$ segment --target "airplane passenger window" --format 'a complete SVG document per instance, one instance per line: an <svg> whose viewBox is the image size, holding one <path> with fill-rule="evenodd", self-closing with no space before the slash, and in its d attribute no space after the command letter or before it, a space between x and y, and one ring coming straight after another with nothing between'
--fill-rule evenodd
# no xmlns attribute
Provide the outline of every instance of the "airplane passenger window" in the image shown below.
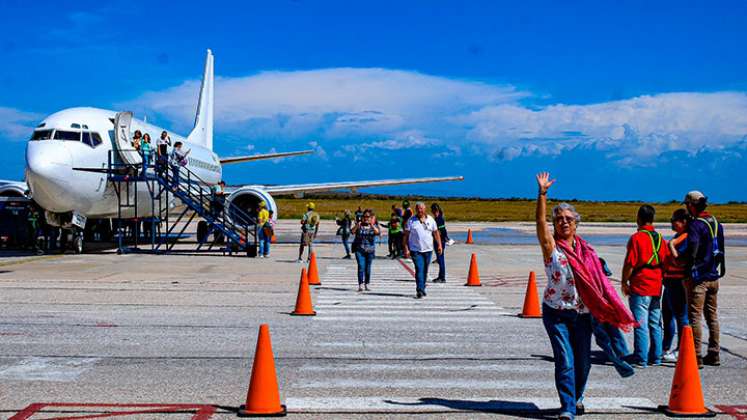
<svg viewBox="0 0 747 420"><path fill-rule="evenodd" d="M74 132L68 131L56 130L54 135L54 139L57 140L76 141L80 141L80 132Z"/></svg>
<svg viewBox="0 0 747 420"><path fill-rule="evenodd" d="M90 132L83 132L82 135L82 142L90 146L92 146Z"/></svg>
<svg viewBox="0 0 747 420"><path fill-rule="evenodd" d="M30 140L32 141L41 140L47 140L52 138L52 134L53 130L49 129L45 130L38 130L34 131Z"/></svg>
<svg viewBox="0 0 747 420"><path fill-rule="evenodd" d="M97 147L99 145L103 143L101 136L96 132L92 132L91 135L92 143L93 147Z"/></svg>

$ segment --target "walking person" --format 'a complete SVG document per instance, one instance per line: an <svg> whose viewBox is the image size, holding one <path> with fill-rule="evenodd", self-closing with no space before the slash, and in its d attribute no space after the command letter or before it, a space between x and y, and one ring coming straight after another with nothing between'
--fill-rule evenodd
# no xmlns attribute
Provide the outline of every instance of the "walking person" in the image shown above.
<svg viewBox="0 0 747 420"><path fill-rule="evenodd" d="M436 261L439 266L439 270L437 278L433 280L433 282L440 283L446 283L445 251L446 245L449 239L445 224L444 214L442 209L438 203L431 203L431 211L437 226L442 245L444 245L441 253L436 255Z"/></svg>
<svg viewBox="0 0 747 420"><path fill-rule="evenodd" d="M416 205L416 214L409 219L405 227L403 242L404 254L406 258L412 257L415 268L416 286L416 300L426 296L426 284L428 277L428 271L434 247L437 254L441 254L443 251L439 232L435 221L431 216L426 213L425 203L419 202Z"/></svg>
<svg viewBox="0 0 747 420"><path fill-rule="evenodd" d="M147 169L150 163L152 151L150 134L146 133L143 136L140 148L140 150L142 157L143 170L142 171L142 176L145 177Z"/></svg>
<svg viewBox="0 0 747 420"><path fill-rule="evenodd" d="M664 289L662 297L663 338L663 361L673 363L677 362L679 341L683 327L689 324L687 313L687 297L684 283L687 276L684 255L687 248L687 232L689 217L686 209L676 209L671 218L671 226L676 235L668 242L669 248L663 266L663 283Z"/></svg>
<svg viewBox="0 0 747 420"><path fill-rule="evenodd" d="M358 267L358 292L364 291L370 291L369 287L371 274L371 267L372 263L375 258L375 238L379 235L380 231L375 215L371 209L366 209L361 216L361 221L355 224L352 228L352 232L355 236L353 244L353 249L355 253Z"/></svg>
<svg viewBox="0 0 747 420"><path fill-rule="evenodd" d="M707 198L699 191L691 191L686 196L684 202L692 219L688 226L687 248L685 254L687 262L687 272L689 276L685 283L687 292L688 310L688 318L693 331L695 348L699 367L704 365L715 366L720 366L720 327L718 317L718 307L717 298L719 287L718 279L725 275L725 258L724 235L723 227L714 216L707 212ZM708 328L709 336L707 353L705 358L702 354L702 320L704 316Z"/></svg>
<svg viewBox="0 0 747 420"><path fill-rule="evenodd" d="M654 228L653 223L655 215L655 209L649 205L642 205L639 209L637 215L638 230L630 237L622 273L621 282L622 293L629 298L630 308L638 324L634 333L634 351L631 360L634 367L643 368L649 365L657 366L661 364L663 353L662 347L661 300L663 274L662 263L666 255L667 246L661 235Z"/></svg>
<svg viewBox="0 0 747 420"><path fill-rule="evenodd" d="M178 186L179 182L179 177L180 167L187 166L188 162L187 157L191 150L184 152L182 149L183 143L179 141L175 142L175 143L170 156L172 172L172 189L175 191Z"/></svg>
<svg viewBox="0 0 747 420"><path fill-rule="evenodd" d="M298 263L303 262L302 258L305 247L308 247L308 256L307 261L310 261L311 254L313 251L313 241L317 234L319 228L320 218L319 214L315 212L315 205L312 201L307 204L307 212L302 217L301 221L300 221L302 233L300 245Z"/></svg>
<svg viewBox="0 0 747 420"><path fill-rule="evenodd" d="M349 241L351 235L352 229L352 216L350 210L345 209L341 217L336 219L336 222L338 226L337 235L341 237L342 243L346 254L343 259L351 259L351 251Z"/></svg>
<svg viewBox="0 0 747 420"><path fill-rule="evenodd" d="M171 140L167 132L168 131L163 130L156 144L157 160L157 165L156 169L160 175L162 175L167 166L168 158L168 149L171 145Z"/></svg>
<svg viewBox="0 0 747 420"><path fill-rule="evenodd" d="M575 233L580 217L573 206L563 202L552 209L553 233L546 222L547 191L556 181L549 178L549 173L544 172L536 176L539 189L536 210L536 227L538 240L542 251L548 283L543 296L543 323L549 337L553 351L555 367L555 384L561 404L559 419L572 419L584 411L582 400L590 368L590 352L592 329L592 316L601 324L608 324L626 331L635 325L635 321L604 273L599 257L590 245Z"/></svg>
<svg viewBox="0 0 747 420"><path fill-rule="evenodd" d="M258 239L259 245L258 256L261 258L268 258L269 256L273 229L270 223L270 214L267 209L267 205L265 201L261 201L259 204L258 221Z"/></svg>

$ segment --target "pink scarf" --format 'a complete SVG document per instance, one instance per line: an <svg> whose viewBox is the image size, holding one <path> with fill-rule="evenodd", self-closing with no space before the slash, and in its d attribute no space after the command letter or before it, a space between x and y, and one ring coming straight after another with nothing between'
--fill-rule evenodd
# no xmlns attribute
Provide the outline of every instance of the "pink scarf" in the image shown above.
<svg viewBox="0 0 747 420"><path fill-rule="evenodd" d="M593 317L601 323L608 323L627 332L638 325L631 313L622 301L614 288L604 273L599 257L590 245L580 237L576 235L576 250L572 248L566 240L555 238L557 247L564 252L573 271L577 290L583 303L590 311Z"/></svg>

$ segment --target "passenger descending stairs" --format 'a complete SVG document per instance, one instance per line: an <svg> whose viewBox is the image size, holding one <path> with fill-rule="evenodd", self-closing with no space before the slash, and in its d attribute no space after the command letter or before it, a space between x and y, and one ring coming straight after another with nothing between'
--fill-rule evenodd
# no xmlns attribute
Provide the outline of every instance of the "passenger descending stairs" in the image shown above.
<svg viewBox="0 0 747 420"><path fill-rule="evenodd" d="M208 233L220 231L226 239L229 246L239 250L247 250L250 245L256 244L257 230L256 220L243 210L229 202L225 202L223 208L218 211L213 207L214 195L205 182L186 167L179 167L179 182L175 183L173 172L169 168L160 173L156 171L147 173L146 178L155 180L161 188L154 188L148 183L151 194L155 199L160 199L163 194L172 194L180 200L186 207L173 222L167 222L166 237L170 237L176 230L181 225L180 236L197 215L207 222L209 228ZM168 221L168 199L165 206L159 205L160 220ZM167 251L174 247L174 242L166 242ZM185 223L180 223L187 213L191 213ZM201 238L198 248L204 245L204 238ZM156 251L165 243L161 242L156 247Z"/></svg>

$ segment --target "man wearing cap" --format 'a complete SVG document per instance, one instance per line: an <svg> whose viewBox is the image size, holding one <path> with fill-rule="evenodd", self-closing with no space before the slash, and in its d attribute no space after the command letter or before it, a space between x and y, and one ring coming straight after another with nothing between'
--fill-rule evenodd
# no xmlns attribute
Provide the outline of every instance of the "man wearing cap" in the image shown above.
<svg viewBox="0 0 747 420"><path fill-rule="evenodd" d="M687 262L687 270L689 277L685 282L688 299L688 316L693 331L695 348L699 367L704 365L720 366L719 324L717 312L717 295L719 287L718 279L724 276L725 272L724 234L722 225L718 223L715 217L706 212L707 202L706 196L701 191L691 191L686 196L683 202L692 218L688 226L688 245L684 256ZM704 316L709 330L708 351L705 357L702 356L702 320Z"/></svg>
<svg viewBox="0 0 747 420"><path fill-rule="evenodd" d="M320 218L319 214L315 212L315 205L312 201L307 204L307 211L303 216L301 220L302 236L300 245L298 262L303 262L303 257L304 248L308 245L308 254L307 261L309 261L313 250L313 241L317 234L319 226Z"/></svg>
<svg viewBox="0 0 747 420"><path fill-rule="evenodd" d="M258 221L258 236L259 248L257 256L261 258L265 258L269 257L272 232L272 227L270 223L270 215L265 201L261 201L259 204Z"/></svg>

